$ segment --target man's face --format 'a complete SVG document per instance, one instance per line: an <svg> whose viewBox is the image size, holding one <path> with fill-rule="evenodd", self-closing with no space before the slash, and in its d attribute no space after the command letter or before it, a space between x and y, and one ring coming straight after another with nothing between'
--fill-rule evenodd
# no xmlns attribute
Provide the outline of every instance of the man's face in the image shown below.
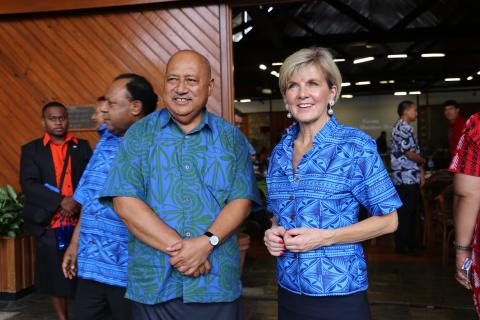
<svg viewBox="0 0 480 320"><path fill-rule="evenodd" d="M417 106L415 103L408 108L406 109L404 114L407 116L408 121L415 121L417 118Z"/></svg>
<svg viewBox="0 0 480 320"><path fill-rule="evenodd" d="M103 115L101 110L103 105L109 103L105 100L101 100L103 101L97 101L95 108L95 110L92 115L91 118L95 125L95 129L98 129L102 125L104 121L103 119Z"/></svg>
<svg viewBox="0 0 480 320"><path fill-rule="evenodd" d="M240 116L236 114L234 116L234 123L237 128L241 128L241 126L243 122L243 118Z"/></svg>
<svg viewBox="0 0 480 320"><path fill-rule="evenodd" d="M163 95L163 99L167 108L176 121L185 126L193 128L200 122L202 116L201 112L211 94L213 87L213 81L210 75L210 67L206 61L196 53L188 51L183 51L174 55L170 60L167 66Z"/></svg>
<svg viewBox="0 0 480 320"><path fill-rule="evenodd" d="M130 101L129 93L126 86L129 81L128 79L121 79L113 82L107 90L105 95L106 103L102 104L100 109L102 113L104 121L109 131L118 136L122 136L135 121L135 119L132 114L132 110L134 101Z"/></svg>
<svg viewBox="0 0 480 320"><path fill-rule="evenodd" d="M46 132L53 138L61 138L65 137L68 127L69 122L68 121L68 115L66 111L63 107L57 106L51 106L53 107L48 107L45 111L43 116L42 123L44 127Z"/></svg>
<svg viewBox="0 0 480 320"><path fill-rule="evenodd" d="M444 114L447 120L452 121L453 121L457 118L459 113L459 109L452 105L448 105L444 107Z"/></svg>

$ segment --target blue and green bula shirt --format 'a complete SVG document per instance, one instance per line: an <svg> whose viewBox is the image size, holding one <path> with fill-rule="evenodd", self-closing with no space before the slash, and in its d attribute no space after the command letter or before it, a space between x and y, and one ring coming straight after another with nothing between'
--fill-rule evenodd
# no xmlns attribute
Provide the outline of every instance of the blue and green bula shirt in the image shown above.
<svg viewBox="0 0 480 320"><path fill-rule="evenodd" d="M144 201L158 216L161 220L185 239L200 236L207 230L227 203L236 199L248 199L260 202L246 138L238 129L223 119L206 111L200 124L187 135L180 129L166 108L151 114L133 125L126 134L102 194L107 200L117 196L133 197ZM208 303L213 302L228 302L239 298L241 291L239 264L239 251L236 235L232 236L212 251L209 257L212 268L209 274L195 278L182 275L167 263L170 256L147 245L131 234L129 240L129 254L127 298L145 304L154 304L182 297L184 302Z"/></svg>
<svg viewBox="0 0 480 320"><path fill-rule="evenodd" d="M108 206L102 205L99 201L99 195L104 185L121 142L120 138L112 134L102 125L98 131L101 137L74 193L73 198L82 205L82 212L77 261L79 278L91 280L106 284L125 287L127 283L128 249L128 230L115 212Z"/></svg>
<svg viewBox="0 0 480 320"><path fill-rule="evenodd" d="M267 196L268 208L274 215L279 225L287 229L300 228L335 229L352 225L358 222L360 205L364 206L372 215L379 216L392 212L401 206L401 202L377 152L375 142L364 133L356 129L340 125L332 116L325 126L314 137L312 147L302 158L295 173L292 166L293 154L293 144L299 132L298 124L292 125L272 152L267 175ZM326 296L345 295L366 290L368 286L367 269L362 245L357 243L326 246L303 253L294 253L287 251L277 259L277 279L280 286L294 293L313 296Z"/></svg>

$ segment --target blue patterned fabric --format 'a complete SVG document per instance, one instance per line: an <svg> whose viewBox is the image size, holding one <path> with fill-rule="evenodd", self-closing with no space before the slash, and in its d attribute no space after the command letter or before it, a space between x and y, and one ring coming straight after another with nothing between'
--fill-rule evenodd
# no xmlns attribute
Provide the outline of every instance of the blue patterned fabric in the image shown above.
<svg viewBox="0 0 480 320"><path fill-rule="evenodd" d="M405 156L405 151L411 151L420 154L420 149L416 140L413 129L408 123L401 119L399 119L394 126L392 130L391 157L392 178L394 185L413 184L420 184L420 169L418 164Z"/></svg>
<svg viewBox="0 0 480 320"><path fill-rule="evenodd" d="M292 167L293 153L293 144L299 129L297 124L292 125L272 153L267 175L268 208L274 215L279 225L289 229L301 227L327 229L336 229L357 223L361 204L373 215L380 216L392 212L401 206L401 202L377 152L375 142L360 130L340 125L333 116L314 138L312 147L299 162L295 174ZM277 279L280 286L294 293L313 296L322 296L345 295L366 290L368 286L366 264L362 245L358 243L340 244L323 247L303 253L294 253L287 251L277 259Z"/></svg>
<svg viewBox="0 0 480 320"><path fill-rule="evenodd" d="M187 135L182 131L171 117L167 109L155 112L136 123L129 130L120 149L102 195L107 197L124 196L137 198L145 202L158 216L162 221L185 239L202 235L213 222L227 203L235 199L248 199L260 202L248 146L245 138L238 129L224 120L206 111L201 123ZM129 244L129 260L127 298L145 304L154 304L182 297L184 302L229 302L239 298L241 291L239 264L239 251L236 234L232 236L212 251L209 257L212 268L210 274L194 278L182 275L167 262L170 256L147 245L131 234Z"/></svg>
<svg viewBox="0 0 480 320"><path fill-rule="evenodd" d="M111 134L108 130L106 124L104 123L102 123L100 127L97 129L98 135L99 133L100 138L106 133Z"/></svg>
<svg viewBox="0 0 480 320"><path fill-rule="evenodd" d="M128 231L118 216L110 207L102 205L98 200L101 189L102 190L114 158L118 150L121 140L107 130L104 130L93 154L83 174L73 197L78 202L83 205L82 212L77 262L78 268L78 276L84 279L93 280L105 284L125 287L127 283L128 249Z"/></svg>

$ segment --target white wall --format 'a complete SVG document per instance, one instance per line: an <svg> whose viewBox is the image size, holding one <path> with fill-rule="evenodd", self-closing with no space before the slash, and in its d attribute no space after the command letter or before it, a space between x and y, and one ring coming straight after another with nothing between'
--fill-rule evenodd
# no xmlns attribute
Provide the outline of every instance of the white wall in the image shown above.
<svg viewBox="0 0 480 320"><path fill-rule="evenodd" d="M463 103L469 103L480 102L480 92L478 96L475 90L466 92L436 93L404 96L384 95L355 97L352 99L340 99L334 108L336 116L341 123L358 128L370 135L375 140L383 129L387 132L387 140L390 144L390 136L392 125L398 120L397 107L400 102L404 100L410 100L415 102L419 105L431 105L442 104L445 100L454 99L461 105ZM255 101L248 103L236 103L235 106L244 113L259 112L270 112L270 100L263 101ZM285 111L285 107L282 100L279 99L271 101L271 110L274 112ZM412 123L413 127L417 132L416 123Z"/></svg>

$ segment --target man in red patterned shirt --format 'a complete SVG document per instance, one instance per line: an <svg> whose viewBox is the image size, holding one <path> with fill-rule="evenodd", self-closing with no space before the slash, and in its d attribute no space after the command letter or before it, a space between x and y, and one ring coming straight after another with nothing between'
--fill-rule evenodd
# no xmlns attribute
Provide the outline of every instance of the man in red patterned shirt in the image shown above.
<svg viewBox="0 0 480 320"><path fill-rule="evenodd" d="M454 246L456 250L456 271L455 276L458 282L466 288L473 289L474 301L476 309L478 315L480 315L480 222L479 218L480 206L480 112L470 117L460 138L451 163L449 170L455 173L454 182L455 199L454 204L455 240ZM471 268L473 277L469 277L464 267L468 265L468 258L473 261Z"/></svg>

